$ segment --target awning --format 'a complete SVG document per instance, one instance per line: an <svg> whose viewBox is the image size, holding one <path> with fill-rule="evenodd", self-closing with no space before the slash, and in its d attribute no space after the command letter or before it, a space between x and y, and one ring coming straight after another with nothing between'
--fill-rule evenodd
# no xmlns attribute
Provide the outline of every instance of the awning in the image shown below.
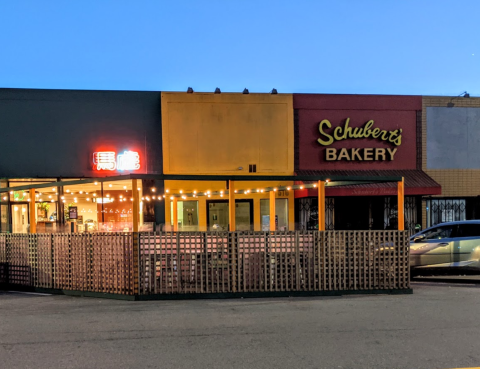
<svg viewBox="0 0 480 369"><path fill-rule="evenodd" d="M353 176L358 177L365 176L374 177L395 176L404 177L405 189L405 195L441 195L441 186L427 174L421 170L373 170L369 171L361 170L305 170L296 172L296 176ZM393 196L397 195L397 184L393 182L385 183L374 183L350 185L331 187L326 186L326 196ZM317 189L305 189L295 191L295 198L317 196ZM301 181L296 181L295 184L301 184Z"/></svg>

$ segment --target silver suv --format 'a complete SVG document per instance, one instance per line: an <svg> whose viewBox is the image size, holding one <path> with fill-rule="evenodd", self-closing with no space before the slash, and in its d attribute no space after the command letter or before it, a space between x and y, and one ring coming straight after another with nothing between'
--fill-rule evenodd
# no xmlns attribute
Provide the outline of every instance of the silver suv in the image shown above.
<svg viewBox="0 0 480 369"><path fill-rule="evenodd" d="M464 270L480 271L480 220L473 220L469 221L459 221L442 223L426 229L410 237L410 264L413 273L434 268L460 268Z"/></svg>

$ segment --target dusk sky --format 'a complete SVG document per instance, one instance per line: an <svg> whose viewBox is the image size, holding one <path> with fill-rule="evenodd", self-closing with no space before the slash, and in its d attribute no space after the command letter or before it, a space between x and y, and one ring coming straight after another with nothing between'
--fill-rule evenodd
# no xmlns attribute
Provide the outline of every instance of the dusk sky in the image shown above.
<svg viewBox="0 0 480 369"><path fill-rule="evenodd" d="M240 92L246 87L252 92L267 92L276 87L279 92L448 95L455 96L467 91L473 96L480 96L480 0L466 0L459 2L440 0L310 0L198 0L158 1L90 0L81 1L33 0L0 0L0 87L32 88L183 91L190 86L196 91L213 92L217 86L224 92Z"/></svg>

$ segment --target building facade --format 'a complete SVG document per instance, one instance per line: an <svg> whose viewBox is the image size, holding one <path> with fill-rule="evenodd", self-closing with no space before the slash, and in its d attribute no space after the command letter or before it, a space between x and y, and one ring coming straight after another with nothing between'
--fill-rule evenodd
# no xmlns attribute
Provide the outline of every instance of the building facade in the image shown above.
<svg viewBox="0 0 480 369"><path fill-rule="evenodd" d="M139 229L159 229L188 231L229 230L228 178L235 180L235 222L237 230L252 231L268 230L270 201L266 188L280 188L275 193L275 223L278 230L318 229L317 189L293 178L310 175L355 177L404 176L405 190L405 225L412 233L419 223L424 227L444 221L480 218L480 165L478 159L480 98L359 95L206 93L0 89L0 125L3 139L0 148L0 206L1 232L30 232L33 221L37 232L84 231L131 231L138 222ZM365 183L361 182L326 188L325 229L395 229L398 224L395 183ZM139 196L139 209L134 208L134 196Z"/></svg>

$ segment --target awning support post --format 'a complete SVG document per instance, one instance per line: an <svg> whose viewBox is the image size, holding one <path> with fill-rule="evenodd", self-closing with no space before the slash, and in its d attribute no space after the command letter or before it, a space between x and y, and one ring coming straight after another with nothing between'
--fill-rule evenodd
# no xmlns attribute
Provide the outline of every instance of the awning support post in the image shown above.
<svg viewBox="0 0 480 369"><path fill-rule="evenodd" d="M276 211L275 206L276 192L274 191L270 191L269 196L270 194L269 201L269 207L270 227L270 231L276 231L276 214L275 216Z"/></svg>
<svg viewBox="0 0 480 369"><path fill-rule="evenodd" d="M319 180L318 183L318 222L319 222L318 226L318 230L320 231L324 231L325 229L325 181L323 180Z"/></svg>
<svg viewBox="0 0 480 369"><path fill-rule="evenodd" d="M36 215L35 211L36 211L35 207L36 199L35 190L36 189L32 188L29 191L29 196L30 200L29 205L30 227L30 233L35 234L36 232Z"/></svg>
<svg viewBox="0 0 480 369"><path fill-rule="evenodd" d="M402 180L398 182L398 213L397 211L398 219L398 230L402 230L402 232L405 228L404 221L404 179L402 176Z"/></svg>
<svg viewBox="0 0 480 369"><path fill-rule="evenodd" d="M230 232L234 232L236 228L235 219L235 185L234 181L230 180L229 181L229 230Z"/></svg>
<svg viewBox="0 0 480 369"><path fill-rule="evenodd" d="M132 179L132 195L133 199L132 210L133 215L132 218L133 223L132 230L134 232L138 232L139 230L139 216L140 218L139 194L137 182L137 179Z"/></svg>
<svg viewBox="0 0 480 369"><path fill-rule="evenodd" d="M172 218L173 230L174 232L178 232L178 199L175 195L173 198L173 211Z"/></svg>

